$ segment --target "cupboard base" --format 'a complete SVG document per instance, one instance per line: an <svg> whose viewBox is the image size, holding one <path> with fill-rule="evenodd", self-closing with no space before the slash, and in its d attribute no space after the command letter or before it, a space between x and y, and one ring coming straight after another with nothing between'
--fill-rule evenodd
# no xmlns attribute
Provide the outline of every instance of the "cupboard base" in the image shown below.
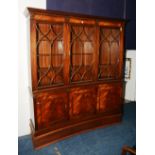
<svg viewBox="0 0 155 155"><path fill-rule="evenodd" d="M105 116L101 118L98 118L91 120L84 121L79 123L70 125L65 127L50 131L51 130L42 133L42 134L38 135L35 131L32 121L30 119L30 124L32 139L34 148L37 149L39 149L43 147L58 141L74 135L88 131L92 129L93 129L105 126L112 124L121 122L122 114L114 114L116 115Z"/></svg>

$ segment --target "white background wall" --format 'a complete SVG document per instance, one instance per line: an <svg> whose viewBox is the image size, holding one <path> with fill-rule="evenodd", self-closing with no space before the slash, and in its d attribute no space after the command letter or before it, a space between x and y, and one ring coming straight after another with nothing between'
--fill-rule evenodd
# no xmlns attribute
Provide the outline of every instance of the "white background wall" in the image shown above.
<svg viewBox="0 0 155 155"><path fill-rule="evenodd" d="M127 50L126 53L126 58L131 58L131 74L130 79L124 80L126 81L125 92L125 100L134 101L136 101L136 51L134 50Z"/></svg>
<svg viewBox="0 0 155 155"><path fill-rule="evenodd" d="M19 0L19 4L18 8L19 8L18 12L19 20L19 38L20 40L19 45L19 49L18 74L18 93L19 91L18 98L18 136L21 136L26 135L30 133L29 123L30 115L30 104L31 100L28 87L29 87L29 72L28 68L29 64L29 54L28 56L29 48L29 37L28 35L29 33L27 29L27 19L24 14L26 7L33 7L46 9L46 0Z"/></svg>

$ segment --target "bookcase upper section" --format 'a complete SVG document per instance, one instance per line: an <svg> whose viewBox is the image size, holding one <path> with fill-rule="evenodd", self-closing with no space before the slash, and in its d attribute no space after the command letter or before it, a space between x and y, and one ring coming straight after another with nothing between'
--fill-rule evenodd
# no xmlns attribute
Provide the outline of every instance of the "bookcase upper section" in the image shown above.
<svg viewBox="0 0 155 155"><path fill-rule="evenodd" d="M123 38L125 21L124 20L112 19L87 15L83 15L72 13L67 13L56 11L52 11L29 8L27 10L27 15L30 15L31 45L31 60L32 82L32 86L33 90L34 90L58 86L70 85L81 83L98 82L106 80L118 80L122 79L123 52L124 48Z"/></svg>

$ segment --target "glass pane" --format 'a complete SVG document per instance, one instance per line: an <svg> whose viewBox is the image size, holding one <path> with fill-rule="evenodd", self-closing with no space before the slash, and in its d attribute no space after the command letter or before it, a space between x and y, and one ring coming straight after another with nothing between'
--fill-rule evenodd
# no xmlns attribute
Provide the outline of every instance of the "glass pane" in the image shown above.
<svg viewBox="0 0 155 155"><path fill-rule="evenodd" d="M99 79L117 79L118 75L119 59L119 55L120 37L120 32L119 28L105 28L101 27L100 30L100 46L99 53L100 51L99 68L99 73L98 75Z"/></svg>
<svg viewBox="0 0 155 155"><path fill-rule="evenodd" d="M70 68L71 72L70 79L71 82L79 82L92 81L93 77L93 69L92 71L93 63L93 57L94 51L95 31L94 27L90 26L78 25L71 25L71 64Z"/></svg>
<svg viewBox="0 0 155 155"><path fill-rule="evenodd" d="M64 83L63 74L63 59L64 55L63 36L63 25L61 24L54 24L38 23L36 27L37 35L37 51L38 71L38 87L42 87L54 85L61 85Z"/></svg>
<svg viewBox="0 0 155 155"><path fill-rule="evenodd" d="M38 53L41 54L50 54L50 50L51 46L49 41L41 40L38 44Z"/></svg>

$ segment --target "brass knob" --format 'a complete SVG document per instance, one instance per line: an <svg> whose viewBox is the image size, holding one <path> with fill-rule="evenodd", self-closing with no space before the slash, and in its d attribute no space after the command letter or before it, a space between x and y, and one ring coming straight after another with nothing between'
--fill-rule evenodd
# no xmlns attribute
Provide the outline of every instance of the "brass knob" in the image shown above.
<svg viewBox="0 0 155 155"><path fill-rule="evenodd" d="M122 27L120 27L120 31L122 31Z"/></svg>

